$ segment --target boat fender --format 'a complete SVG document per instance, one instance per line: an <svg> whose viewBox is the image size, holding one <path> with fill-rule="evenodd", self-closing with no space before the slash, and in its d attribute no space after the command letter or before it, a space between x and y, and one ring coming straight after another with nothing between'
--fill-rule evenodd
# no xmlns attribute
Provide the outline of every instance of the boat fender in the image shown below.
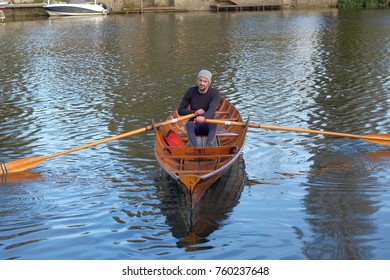
<svg viewBox="0 0 390 280"><path fill-rule="evenodd" d="M178 147L184 147L185 145L184 141L181 138L175 131L171 130L169 130L166 135L165 138L165 140L169 146Z"/></svg>

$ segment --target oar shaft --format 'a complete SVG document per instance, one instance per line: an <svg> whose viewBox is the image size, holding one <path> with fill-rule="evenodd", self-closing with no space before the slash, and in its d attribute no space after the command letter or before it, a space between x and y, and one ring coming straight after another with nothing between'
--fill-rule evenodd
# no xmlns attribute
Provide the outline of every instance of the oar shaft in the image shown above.
<svg viewBox="0 0 390 280"><path fill-rule="evenodd" d="M307 129L295 128L285 127L281 126L277 126L262 124L260 125L259 123L258 127L260 128L274 130L282 130L286 131L299 132L315 134L319 134L326 135L343 137L356 138L363 138L359 135L357 135L342 133L333 132L325 131L320 131Z"/></svg>
<svg viewBox="0 0 390 280"><path fill-rule="evenodd" d="M182 117L170 119L163 122L160 122L152 125L148 125L142 128L118 135L107 138L88 144L78 147L64 151L48 156L48 158L52 158L71 153L84 149L99 145L105 143L116 140L128 137L137 134L151 130L155 127L157 128L168 124L172 124L181 121L189 119L195 117L195 114L190 114Z"/></svg>
<svg viewBox="0 0 390 280"><path fill-rule="evenodd" d="M361 138L362 136L350 134L324 131L320 131L307 129L295 128L279 126L277 126L262 124L251 123L247 124L243 122L228 121L212 119L207 119L206 121L207 123L220 124L227 125L244 126L248 125L248 127L254 128L258 128L274 130L280 130L296 132L310 133L315 134L319 134L337 136L346 137L357 138Z"/></svg>
<svg viewBox="0 0 390 280"><path fill-rule="evenodd" d="M94 146L95 146L115 140L127 137L144 132L160 127L165 125L172 124L182 121L187 120L196 116L195 114L190 114L181 117L169 119L163 122L158 123L146 126L129 132L114 136L104 139L88 144L78 147L46 156L40 156L28 158L21 159L13 161L6 163L0 164L0 175L4 175L4 174L21 172L29 169L40 164L48 159L71 153Z"/></svg>
<svg viewBox="0 0 390 280"><path fill-rule="evenodd" d="M84 149L95 146L105 143L115 140L127 137L144 132L150 130L149 126L146 126L146 127L135 130L130 132L115 136L111 137L101 140L88 144L78 147L74 148L64 151L53 154L48 156L48 158L52 158L71 153Z"/></svg>
<svg viewBox="0 0 390 280"><path fill-rule="evenodd" d="M360 139L373 143L385 145L390 145L390 135L377 134L363 135L358 135L343 133L324 131L313 130L309 129L295 128L289 127L277 126L262 124L248 123L223 120L211 119L206 119L205 122L210 123L224 125L246 126L254 128L258 128L274 130L281 130L294 132L298 132L314 134L328 135L331 136L344 137Z"/></svg>

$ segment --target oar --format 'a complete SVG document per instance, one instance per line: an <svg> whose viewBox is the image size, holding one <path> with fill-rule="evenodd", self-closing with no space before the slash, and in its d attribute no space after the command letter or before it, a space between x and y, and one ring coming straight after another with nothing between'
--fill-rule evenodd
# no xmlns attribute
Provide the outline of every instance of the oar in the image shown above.
<svg viewBox="0 0 390 280"><path fill-rule="evenodd" d="M343 133L332 132L326 131L322 131L306 129L296 128L277 126L262 124L249 123L248 126L254 128L260 128L274 130L282 130L286 131L299 132L315 134L319 134L333 136L353 138L364 140L372 143L384 145L390 145L390 135L386 134L374 134L358 135ZM208 123L218 124L225 125L246 126L247 124L243 122L239 122L223 120L209 119L204 120Z"/></svg>
<svg viewBox="0 0 390 280"><path fill-rule="evenodd" d="M151 130L155 127L159 127L175 123L179 121L186 120L196 116L194 114L190 114L182 117L170 119L163 122L158 123L150 125L122 134L103 139L95 142L78 147L46 156L40 156L21 159L1 164L0 167L0 176L9 173L14 173L24 171L29 169L40 164L49 159L71 153L94 146L109 142L115 140L127 137L144 132Z"/></svg>

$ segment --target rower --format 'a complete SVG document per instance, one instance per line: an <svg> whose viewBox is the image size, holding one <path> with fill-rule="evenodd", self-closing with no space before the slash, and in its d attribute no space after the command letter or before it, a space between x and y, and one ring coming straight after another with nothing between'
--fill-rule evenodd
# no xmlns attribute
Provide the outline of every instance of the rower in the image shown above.
<svg viewBox="0 0 390 280"><path fill-rule="evenodd" d="M191 146L195 147L200 146L212 146L215 139L217 125L205 123L205 119L213 119L220 102L220 92L216 89L211 87L211 81L212 75L210 71L206 70L201 70L197 76L196 86L193 86L187 89L178 107L178 113L181 115L187 115L192 113L196 113L196 117L189 120L186 124L187 132L189 140L186 146ZM198 141L197 136L205 137L206 141Z"/></svg>

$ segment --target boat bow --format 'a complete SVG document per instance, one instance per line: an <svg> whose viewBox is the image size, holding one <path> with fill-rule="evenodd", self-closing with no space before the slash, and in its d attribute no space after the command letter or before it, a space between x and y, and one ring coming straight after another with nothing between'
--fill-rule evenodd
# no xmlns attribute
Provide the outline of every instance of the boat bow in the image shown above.
<svg viewBox="0 0 390 280"><path fill-rule="evenodd" d="M201 176L191 175L187 175L183 176L179 176L178 178L181 183L183 183L188 190L190 194L192 194L194 190L197 185L202 179L202 177Z"/></svg>

